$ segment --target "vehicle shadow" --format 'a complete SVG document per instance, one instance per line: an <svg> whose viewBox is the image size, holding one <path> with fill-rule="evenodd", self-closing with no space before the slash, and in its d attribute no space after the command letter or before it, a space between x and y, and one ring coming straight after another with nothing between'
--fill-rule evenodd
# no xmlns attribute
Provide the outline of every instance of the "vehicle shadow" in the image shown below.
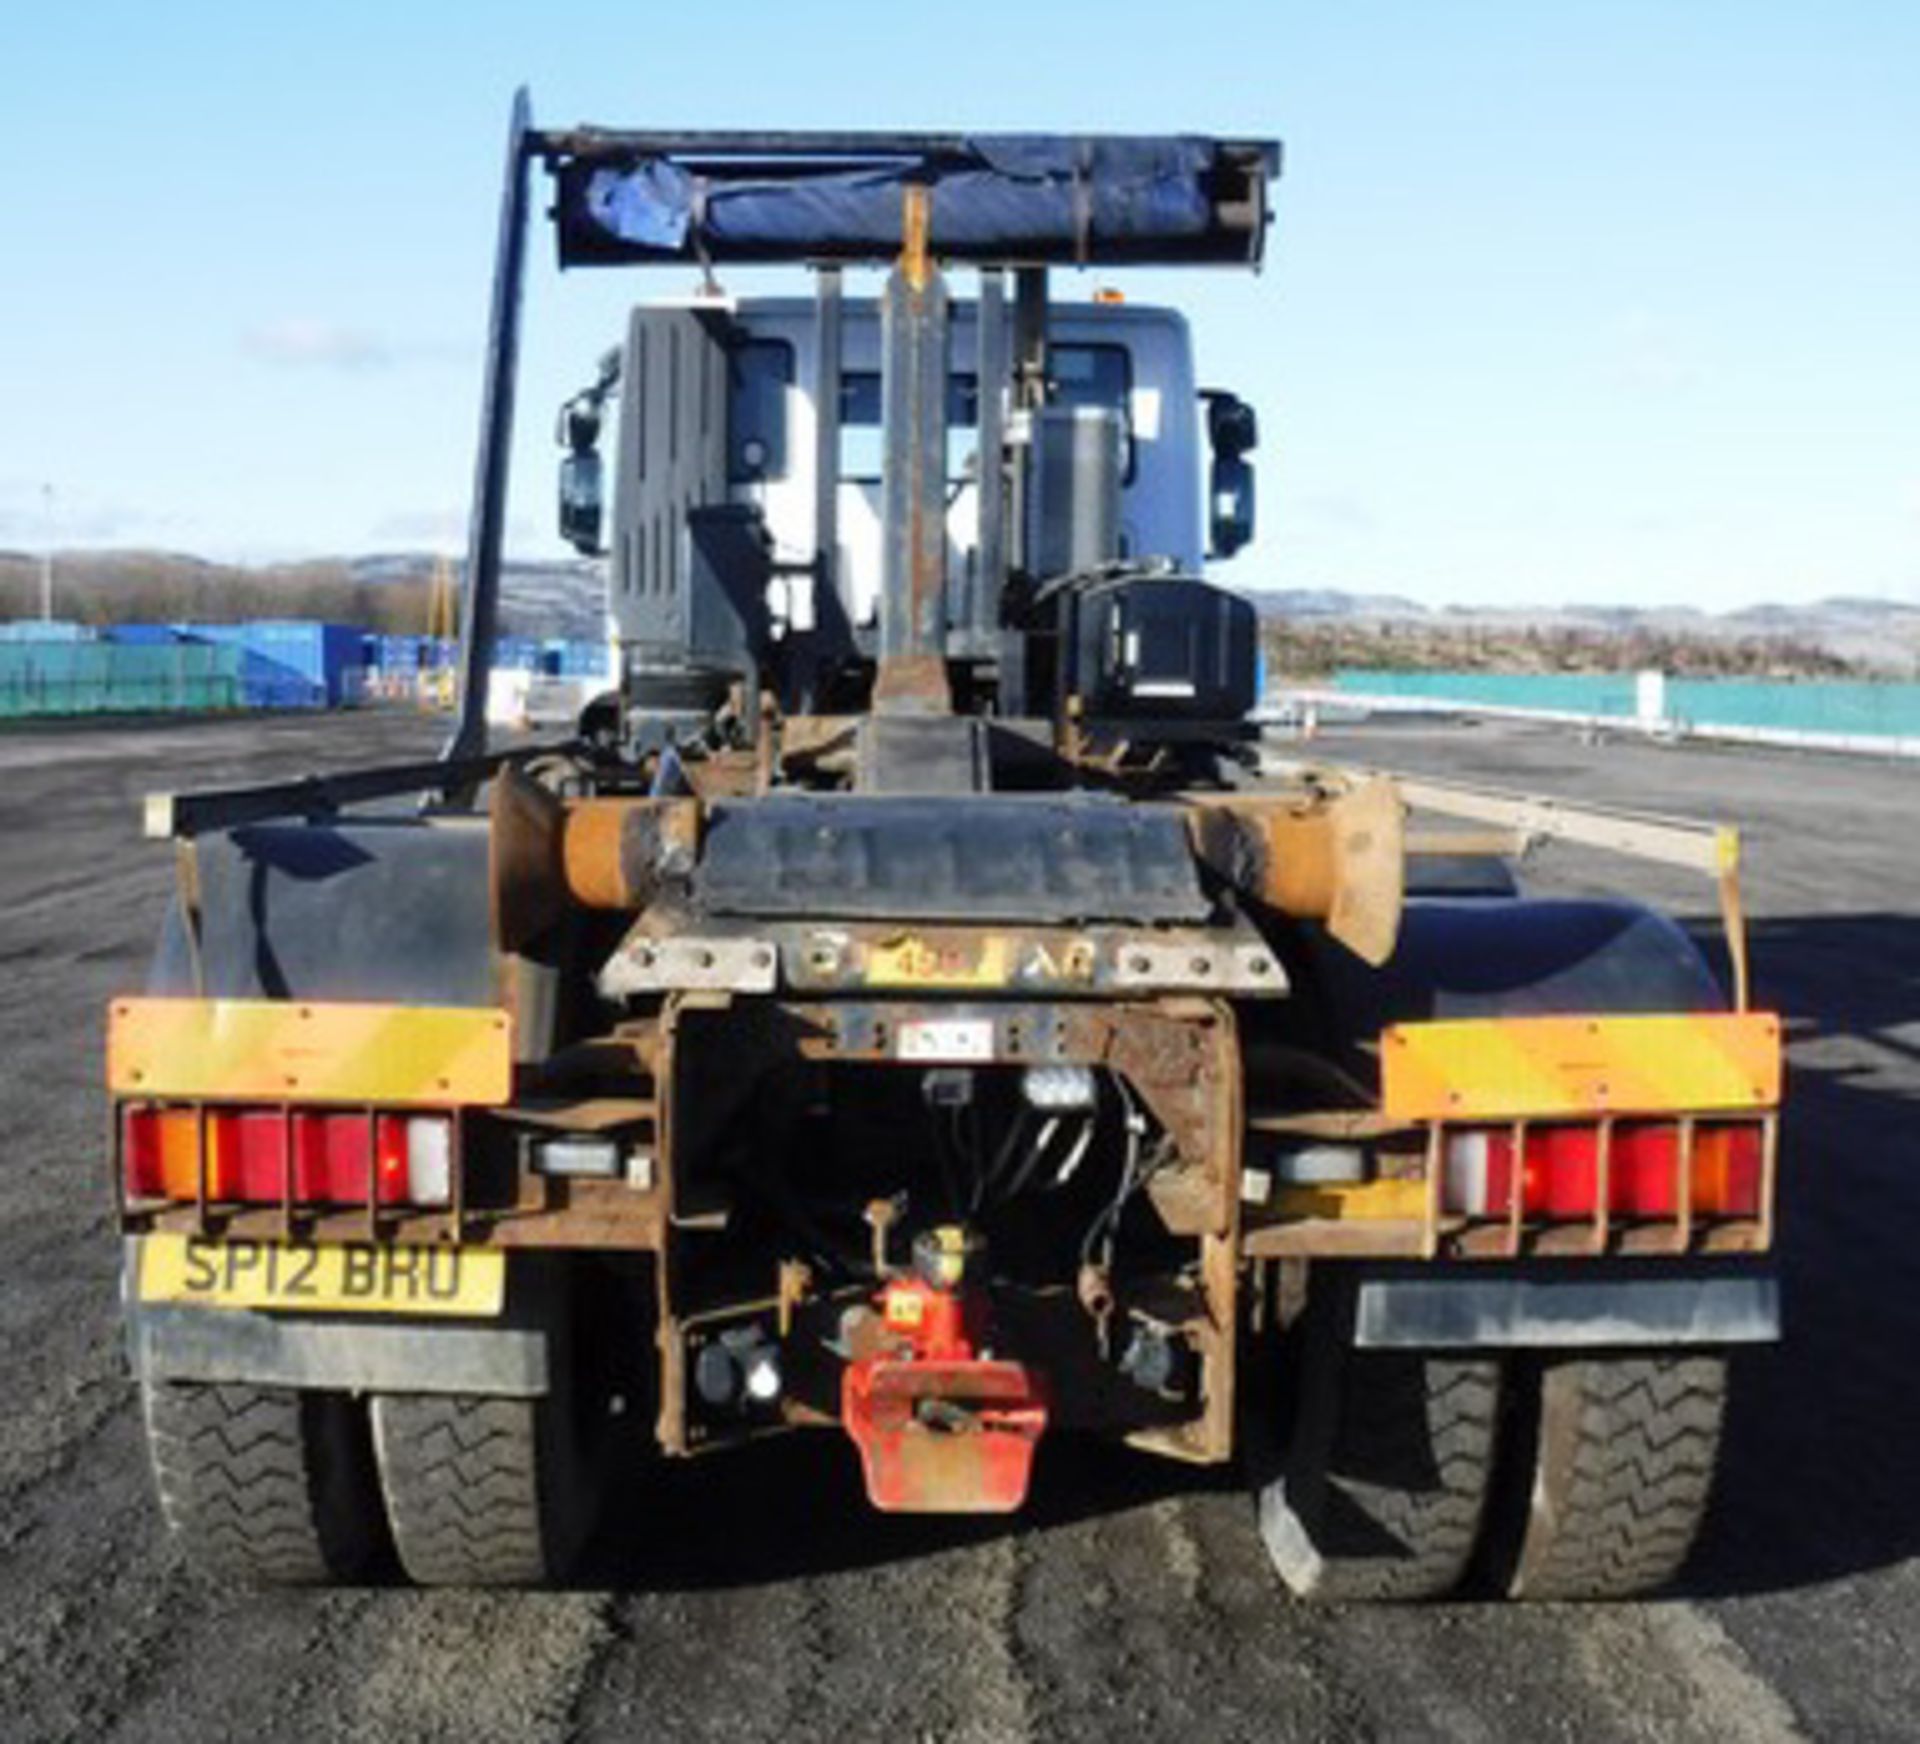
<svg viewBox="0 0 1920 1744"><path fill-rule="evenodd" d="M701 1459L649 1464L608 1511L574 1584L590 1589L696 1590L742 1586L876 1567L1140 1507L1172 1495L1239 1486L1234 1470L1203 1471L1085 1436L1049 1435L1038 1452L1028 1502L1014 1515L908 1515L879 1513L867 1501L856 1451L844 1434L825 1430L795 1433ZM1250 1503L1247 1531L1255 1531Z"/></svg>
<svg viewBox="0 0 1920 1744"><path fill-rule="evenodd" d="M1773 918L1752 925L1757 1005L1784 1013L1792 1036L1779 1194L1779 1246L1786 1332L1782 1345L1736 1355L1719 1480L1700 1543L1677 1592L1694 1598L1784 1590L1883 1568L1920 1555L1920 1510L1912 1505L1912 1451L1920 1442L1920 1166L1912 1139L1920 1117L1920 916L1877 914ZM711 1458L636 1467L598 1534L578 1584L599 1589L683 1590L727 1587L872 1567L1148 1505L1169 1496L1238 1489L1237 1470L1196 1470L1085 1437L1051 1436L1042 1444L1028 1506L1016 1516L947 1517L879 1515L866 1503L855 1450L841 1434L791 1434Z"/></svg>
<svg viewBox="0 0 1920 1744"><path fill-rule="evenodd" d="M1791 1036L1779 1184L1779 1241L1785 1339L1779 1347L1745 1353L1736 1361L1716 1497L1684 1588L1700 1596L1790 1588L1884 1567L1920 1555L1920 1512L1913 1504L1914 1448L1920 1444L1920 1170L1913 1139L1920 1122L1920 917L1896 913L1769 918L1751 926L1757 1004L1786 1015Z"/></svg>

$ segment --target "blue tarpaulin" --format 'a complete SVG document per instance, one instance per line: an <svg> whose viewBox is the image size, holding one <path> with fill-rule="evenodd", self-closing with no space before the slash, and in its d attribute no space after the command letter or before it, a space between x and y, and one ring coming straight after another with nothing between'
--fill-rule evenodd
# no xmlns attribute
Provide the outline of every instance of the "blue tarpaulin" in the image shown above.
<svg viewBox="0 0 1920 1744"><path fill-rule="evenodd" d="M1103 261L1258 258L1261 224L1226 220L1215 188L1221 146L1197 136L1079 138L1019 135L972 139L938 156L903 155L854 167L829 162L805 167L682 162L658 154L611 162L599 156L561 163L559 215L562 259L569 262L662 259L761 260L886 256L900 247L904 188L916 182L930 186L930 249L949 259Z"/></svg>

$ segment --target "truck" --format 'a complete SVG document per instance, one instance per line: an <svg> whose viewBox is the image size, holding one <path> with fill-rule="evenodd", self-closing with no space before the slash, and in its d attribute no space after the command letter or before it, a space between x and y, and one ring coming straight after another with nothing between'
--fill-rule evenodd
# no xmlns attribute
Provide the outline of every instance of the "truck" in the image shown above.
<svg viewBox="0 0 1920 1744"><path fill-rule="evenodd" d="M1518 1599L1629 1596L1674 1578L1701 1523L1717 1455L1731 1354L1779 1335L1774 1243L1782 1027L1752 1004L1733 830L1262 751L1255 611L1206 572L1252 538L1257 417L1240 396L1200 384L1183 315L1103 288L1130 267L1255 268L1264 252L1280 148L1255 138L537 129L522 91L509 124L452 735L436 760L148 799L146 832L173 845L178 886L147 983L108 1011L109 1134L129 1346L162 1513L186 1554L225 1579L348 1582L388 1558L420 1584L536 1584L562 1579L593 1546L605 1503L661 1469L797 1430L840 1436L872 1509L1013 1514L1059 1436L1103 1437L1193 1467L1237 1466L1280 1585L1306 1600L1430 1600L1469 1584ZM617 668L563 739L490 745L486 721L526 250L538 173L563 268L677 267L695 294L640 304L558 411L560 531L604 564ZM1559 841L1701 875L1724 919L1725 961L1635 901L1528 894L1521 856ZM775 264L810 273L811 295L730 296L720 273ZM1090 298L1060 291L1066 272L1101 275Z"/></svg>

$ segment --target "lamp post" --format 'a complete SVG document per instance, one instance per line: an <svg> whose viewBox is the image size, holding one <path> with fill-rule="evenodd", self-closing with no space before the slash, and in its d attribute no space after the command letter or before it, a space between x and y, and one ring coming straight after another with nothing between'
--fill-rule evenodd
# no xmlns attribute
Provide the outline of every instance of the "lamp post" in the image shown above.
<svg viewBox="0 0 1920 1744"><path fill-rule="evenodd" d="M45 514L45 539L41 567L41 617L43 622L52 623L52 610L54 519L54 488L49 481L43 484L42 491Z"/></svg>

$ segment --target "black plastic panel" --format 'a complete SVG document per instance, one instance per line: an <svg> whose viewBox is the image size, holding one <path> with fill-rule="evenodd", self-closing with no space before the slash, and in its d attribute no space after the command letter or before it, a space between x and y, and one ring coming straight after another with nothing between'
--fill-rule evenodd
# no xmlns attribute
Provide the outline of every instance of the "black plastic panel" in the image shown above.
<svg viewBox="0 0 1920 1744"><path fill-rule="evenodd" d="M1069 689L1082 697L1089 716L1111 719L1233 721L1248 713L1255 701L1258 633L1255 610L1245 599L1195 578L1126 578L1086 589L1078 598Z"/></svg>
<svg viewBox="0 0 1920 1744"><path fill-rule="evenodd" d="M945 799L794 796L715 806L694 886L695 905L712 914L859 919L1192 922L1209 914L1179 811L1104 799L996 796Z"/></svg>
<svg viewBox="0 0 1920 1744"><path fill-rule="evenodd" d="M1322 935L1311 934L1318 977L1344 1034L1371 1038L1387 1023L1434 1019L1715 1010L1727 1003L1711 969L1687 934L1670 919L1627 901L1510 899L1491 895L1408 900L1395 957L1381 970L1370 969Z"/></svg>
<svg viewBox="0 0 1920 1744"><path fill-rule="evenodd" d="M250 826L200 839L197 848L207 997L384 1001L474 1006L499 1004L500 992L488 918L488 833L483 823L429 825L411 820L324 825L297 823ZM191 995L196 989L176 904L148 980L150 993Z"/></svg>

